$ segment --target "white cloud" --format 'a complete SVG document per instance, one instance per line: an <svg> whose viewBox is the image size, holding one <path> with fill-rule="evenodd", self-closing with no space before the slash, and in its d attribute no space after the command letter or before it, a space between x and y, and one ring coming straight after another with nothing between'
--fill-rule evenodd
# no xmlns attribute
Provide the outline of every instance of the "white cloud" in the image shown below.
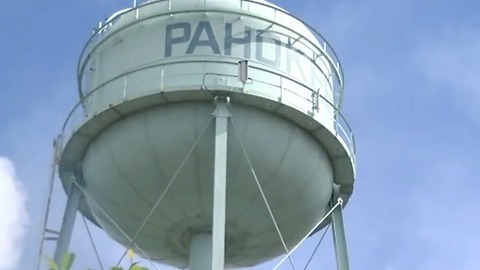
<svg viewBox="0 0 480 270"><path fill-rule="evenodd" d="M16 178L15 170L12 162L6 158L0 156L0 244L0 270L10 270L17 269L22 250L21 243L26 232L25 227L28 221L28 217L25 206L26 195L21 184Z"/></svg>

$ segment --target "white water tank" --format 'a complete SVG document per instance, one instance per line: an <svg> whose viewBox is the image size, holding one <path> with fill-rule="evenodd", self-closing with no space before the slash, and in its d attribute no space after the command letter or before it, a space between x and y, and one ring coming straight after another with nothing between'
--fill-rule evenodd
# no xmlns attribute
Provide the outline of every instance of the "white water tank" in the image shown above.
<svg viewBox="0 0 480 270"><path fill-rule="evenodd" d="M80 204L80 210L119 243L127 246L131 243L124 233L132 238L173 176L176 180L135 241L153 260L182 268L188 266L190 241L194 235L211 232L212 216L214 125L208 125L212 118L214 96L228 96L230 100L230 114L240 138L235 137L235 130L229 130L227 166L227 191L226 262L228 267L252 266L282 254L284 250L238 142L242 140L288 247L292 247L320 220L327 211L334 183L340 185L342 195L346 201L352 193L355 170L354 142L351 132L339 112L343 88L343 76L336 56L324 39L302 22L278 7L265 1L225 0L173 0L145 2L141 5L118 12L100 26L87 43L79 62L80 101L69 117L64 128L65 145L60 164L60 175L66 188L75 169L80 167L87 195ZM238 61L248 60L248 81L244 84L238 80ZM177 170L205 127L199 143L177 175Z"/></svg>

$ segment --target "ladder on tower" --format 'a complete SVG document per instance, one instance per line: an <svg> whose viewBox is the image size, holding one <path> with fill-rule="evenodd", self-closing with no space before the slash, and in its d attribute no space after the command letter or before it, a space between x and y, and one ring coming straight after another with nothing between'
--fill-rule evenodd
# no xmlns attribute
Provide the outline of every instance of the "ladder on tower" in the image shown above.
<svg viewBox="0 0 480 270"><path fill-rule="evenodd" d="M42 261L43 252L46 241L57 241L60 233L59 231L48 228L48 221L50 213L50 210L57 168L60 159L62 148L62 137L60 134L53 142L53 150L51 164L49 174L48 191L47 198L44 210L44 215L43 215L40 235L40 239L38 247L38 253L36 270L40 270Z"/></svg>

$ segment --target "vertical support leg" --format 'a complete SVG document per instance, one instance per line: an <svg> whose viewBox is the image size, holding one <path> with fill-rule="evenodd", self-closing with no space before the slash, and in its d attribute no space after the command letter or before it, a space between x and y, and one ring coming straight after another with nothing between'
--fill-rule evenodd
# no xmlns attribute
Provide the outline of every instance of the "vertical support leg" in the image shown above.
<svg viewBox="0 0 480 270"><path fill-rule="evenodd" d="M228 109L229 98L224 97L215 97L216 109L213 114L215 118L215 146L214 169L213 211L212 230L212 234L199 234L192 237L190 244L190 253L189 270L224 270L225 260L225 234L226 212L226 182L227 150L228 128L228 119L230 116Z"/></svg>
<svg viewBox="0 0 480 270"><path fill-rule="evenodd" d="M225 234L226 212L226 190L227 156L228 121L229 116L228 106L229 98L221 97L216 97L215 101L217 106L213 116L216 118L214 172L214 190L213 211L212 246L212 270L224 270L225 252Z"/></svg>
<svg viewBox="0 0 480 270"><path fill-rule="evenodd" d="M189 266L189 270L207 270L212 269L212 235L209 233L202 233L193 236L190 242Z"/></svg>
<svg viewBox="0 0 480 270"><path fill-rule="evenodd" d="M76 177L72 177L72 183L69 190L67 202L60 232L57 242L54 255L54 260L59 266L64 256L68 251L71 237L73 230L78 207L79 202L81 195L81 191L74 183Z"/></svg>
<svg viewBox="0 0 480 270"><path fill-rule="evenodd" d="M337 268L339 270L349 270L349 265L346 240L344 225L343 220L342 205L339 205L331 214L333 232L333 236L335 248ZM339 185L334 185L334 189L332 201L331 203L332 207L337 203L338 199L340 199Z"/></svg>

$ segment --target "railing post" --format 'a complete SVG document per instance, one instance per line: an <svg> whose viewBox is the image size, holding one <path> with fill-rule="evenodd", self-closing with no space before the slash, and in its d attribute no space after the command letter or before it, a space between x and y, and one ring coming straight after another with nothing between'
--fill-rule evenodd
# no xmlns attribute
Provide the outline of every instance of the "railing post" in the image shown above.
<svg viewBox="0 0 480 270"><path fill-rule="evenodd" d="M123 101L126 101L127 97L127 88L128 78L126 75L124 78L123 97Z"/></svg>
<svg viewBox="0 0 480 270"><path fill-rule="evenodd" d="M312 116L314 116L317 111L318 113L319 109L319 90L315 91L312 91Z"/></svg>
<svg viewBox="0 0 480 270"><path fill-rule="evenodd" d="M283 98L283 93L284 89L283 84L283 76L280 76L280 91L279 102L282 102Z"/></svg>
<svg viewBox="0 0 480 270"><path fill-rule="evenodd" d="M163 92L164 90L164 68L162 65L161 70L161 77L160 88L160 92Z"/></svg>
<svg viewBox="0 0 480 270"><path fill-rule="evenodd" d="M98 99L97 95L99 92L101 88L99 88L95 90L96 91L90 94L91 98L91 106L90 115L93 116L96 114L96 107L97 99Z"/></svg>

